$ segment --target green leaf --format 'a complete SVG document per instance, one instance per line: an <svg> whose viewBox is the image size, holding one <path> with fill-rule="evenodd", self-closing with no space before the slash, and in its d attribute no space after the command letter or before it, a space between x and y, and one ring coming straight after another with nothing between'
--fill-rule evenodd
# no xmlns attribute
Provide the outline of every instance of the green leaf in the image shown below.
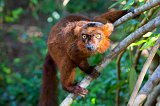
<svg viewBox="0 0 160 106"><path fill-rule="evenodd" d="M16 64L20 62L21 61L20 58L15 58L14 60L14 64L15 62Z"/></svg>
<svg viewBox="0 0 160 106"><path fill-rule="evenodd" d="M137 0L140 2L144 2L144 0Z"/></svg>
<svg viewBox="0 0 160 106"><path fill-rule="evenodd" d="M135 43L133 43L129 46L131 47L136 46L138 46L146 42L148 40L141 40Z"/></svg>
<svg viewBox="0 0 160 106"><path fill-rule="evenodd" d="M23 10L22 8L18 8L12 11L12 15L14 19L18 19L21 14L22 14Z"/></svg>
<svg viewBox="0 0 160 106"><path fill-rule="evenodd" d="M8 16L5 16L5 21L8 22L13 22L14 21L12 17Z"/></svg>
<svg viewBox="0 0 160 106"><path fill-rule="evenodd" d="M147 49L149 47L153 46L158 38L159 37L152 37L146 40L148 41L139 49L142 50Z"/></svg>
<svg viewBox="0 0 160 106"><path fill-rule="evenodd" d="M37 3L38 5L38 0L31 0L32 3L36 5Z"/></svg>
<svg viewBox="0 0 160 106"><path fill-rule="evenodd" d="M3 66L1 67L3 67L3 71L7 74L10 74L11 73L11 69L9 67Z"/></svg>
<svg viewBox="0 0 160 106"><path fill-rule="evenodd" d="M138 77L136 72L134 68L130 68L132 69L129 69L128 75L129 85L129 91L131 94L133 90L137 80L137 76Z"/></svg>
<svg viewBox="0 0 160 106"><path fill-rule="evenodd" d="M128 1L123 8L124 10L127 9L132 8L130 7L134 4L135 0L128 0Z"/></svg>
<svg viewBox="0 0 160 106"><path fill-rule="evenodd" d="M124 1L125 0L120 0L110 6L108 9L110 9L114 7Z"/></svg>
<svg viewBox="0 0 160 106"><path fill-rule="evenodd" d="M109 93L115 90L120 87L126 83L126 80L122 80L124 81L120 81L109 89L108 91Z"/></svg>
<svg viewBox="0 0 160 106"><path fill-rule="evenodd" d="M149 37L154 33L151 32L149 32L144 35L142 36L145 37Z"/></svg>
<svg viewBox="0 0 160 106"><path fill-rule="evenodd" d="M95 104L96 102L96 98L92 98L91 100L91 104Z"/></svg>

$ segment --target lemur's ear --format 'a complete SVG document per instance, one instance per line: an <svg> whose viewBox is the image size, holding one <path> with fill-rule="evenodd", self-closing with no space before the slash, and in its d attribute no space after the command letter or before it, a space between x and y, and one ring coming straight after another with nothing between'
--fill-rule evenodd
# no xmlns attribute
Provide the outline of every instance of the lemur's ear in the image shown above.
<svg viewBox="0 0 160 106"><path fill-rule="evenodd" d="M110 35L114 29L114 28L113 24L109 23L106 23L103 28L105 36L107 37L110 36Z"/></svg>
<svg viewBox="0 0 160 106"><path fill-rule="evenodd" d="M82 26L77 25L74 30L74 34L77 35L79 35L82 29Z"/></svg>
<svg viewBox="0 0 160 106"><path fill-rule="evenodd" d="M78 24L77 22L76 28L75 26L74 33L75 35L79 35L81 33L83 26L87 23L83 22L79 22Z"/></svg>

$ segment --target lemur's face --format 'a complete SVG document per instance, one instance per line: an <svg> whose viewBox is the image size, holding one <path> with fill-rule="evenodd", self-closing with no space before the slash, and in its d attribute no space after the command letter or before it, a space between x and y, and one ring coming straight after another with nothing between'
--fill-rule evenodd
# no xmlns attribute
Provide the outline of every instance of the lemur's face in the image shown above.
<svg viewBox="0 0 160 106"><path fill-rule="evenodd" d="M109 38L108 38L111 33L113 29L113 25L111 24L105 24L105 25L101 23L97 22L90 22L86 24L82 27L81 32L79 36L79 45L81 45L77 47L83 47L83 51L85 51L93 53L100 52L100 53L104 53L105 51L109 46Z"/></svg>
<svg viewBox="0 0 160 106"><path fill-rule="evenodd" d="M103 38L104 40L104 36L103 32L102 32L100 27L87 27L87 28L82 30L82 32L80 36L81 41L83 42L87 50L92 51L90 52L94 52L98 50L97 49L99 45L99 43L100 43Z"/></svg>

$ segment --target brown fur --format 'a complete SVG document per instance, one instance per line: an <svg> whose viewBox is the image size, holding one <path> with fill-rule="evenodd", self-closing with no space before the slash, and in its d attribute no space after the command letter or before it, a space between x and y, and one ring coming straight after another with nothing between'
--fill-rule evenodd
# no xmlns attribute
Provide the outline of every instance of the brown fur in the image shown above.
<svg viewBox="0 0 160 106"><path fill-rule="evenodd" d="M88 17L77 15L71 15L66 17L53 26L48 39L48 46L49 56L51 60L53 60L58 67L60 71L60 76L63 89L69 92L77 94L83 96L87 94L89 92L85 89L80 87L74 83L75 72L75 68L78 67L83 71L88 74L93 78L98 77L99 73L95 71L93 67L88 65L87 58L92 55L93 55L98 52L103 53L104 53L109 46L109 36L113 30L113 25L110 23L105 23L108 21L113 22L119 18L127 12L125 11L116 11L112 12L106 13L94 18L92 22ZM44 74L43 81L43 86L40 105L43 106L52 106L55 104L52 101L53 94L52 92L53 88L51 80L52 82L52 75L46 74ZM100 34L100 38L96 38L95 36L96 34ZM103 22L101 23L94 23L93 21ZM53 69L49 69L46 71L53 71ZM86 36L82 39L84 33ZM44 66L48 67L46 63ZM52 62L51 66L55 64L53 63ZM52 72L49 73L52 74ZM87 37L86 39L84 38Z"/></svg>

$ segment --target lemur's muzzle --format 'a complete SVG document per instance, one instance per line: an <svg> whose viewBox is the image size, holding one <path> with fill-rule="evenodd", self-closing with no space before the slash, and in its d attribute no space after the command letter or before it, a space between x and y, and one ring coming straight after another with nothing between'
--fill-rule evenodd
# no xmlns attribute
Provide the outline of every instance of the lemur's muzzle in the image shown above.
<svg viewBox="0 0 160 106"><path fill-rule="evenodd" d="M94 51L98 48L93 44L87 44L86 47L89 51Z"/></svg>

